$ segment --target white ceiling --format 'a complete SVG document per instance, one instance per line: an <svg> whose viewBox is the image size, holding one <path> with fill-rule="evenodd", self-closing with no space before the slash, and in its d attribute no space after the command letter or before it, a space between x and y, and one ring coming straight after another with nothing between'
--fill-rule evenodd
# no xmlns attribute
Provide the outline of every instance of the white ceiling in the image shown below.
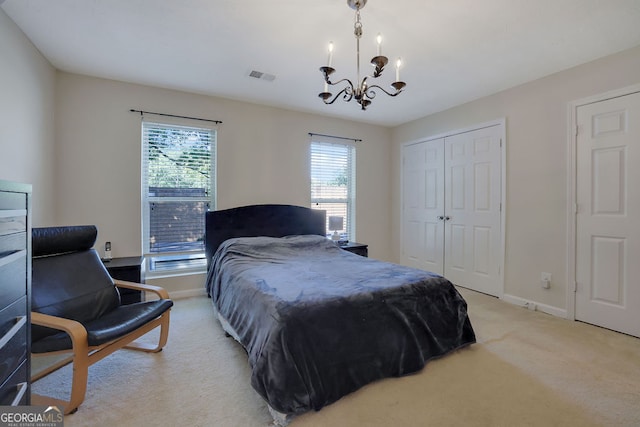
<svg viewBox="0 0 640 427"><path fill-rule="evenodd" d="M354 101L346 103L339 99L332 105L324 105L317 95L324 86L318 67L326 64L328 41L335 44L333 63L337 78L355 79L355 39L353 35L354 12L341 0L5 0L1 6L54 67L65 71L222 97L389 126L395 126L640 44L640 0L370 0L361 13L364 33L361 44L363 70L371 70L368 61L375 53L375 36L383 34L383 53L393 61L400 56L405 63L400 75L407 84L406 91L394 98L379 93L365 112ZM377 83L386 88L395 76L391 64ZM248 77L252 70L273 74L277 78L272 82Z"/></svg>

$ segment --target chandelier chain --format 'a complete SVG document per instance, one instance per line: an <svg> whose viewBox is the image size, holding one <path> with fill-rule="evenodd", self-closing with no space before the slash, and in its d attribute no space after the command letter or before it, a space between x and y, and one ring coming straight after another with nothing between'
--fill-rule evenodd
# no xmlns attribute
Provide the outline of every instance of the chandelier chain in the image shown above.
<svg viewBox="0 0 640 427"><path fill-rule="evenodd" d="M355 13L354 34L356 38L356 63L357 77L357 81L360 82L360 40L363 33L362 26L360 19L360 10L358 9Z"/></svg>

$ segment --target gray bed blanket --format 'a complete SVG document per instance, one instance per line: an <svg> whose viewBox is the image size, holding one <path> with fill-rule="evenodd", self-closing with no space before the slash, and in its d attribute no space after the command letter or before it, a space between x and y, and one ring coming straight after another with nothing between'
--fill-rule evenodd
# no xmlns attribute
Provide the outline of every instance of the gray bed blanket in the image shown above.
<svg viewBox="0 0 640 427"><path fill-rule="evenodd" d="M327 405L371 382L382 378L406 375L420 370L428 360L475 342L475 336L466 309L466 302L448 280L436 274L358 256L343 250L321 236L304 235L280 238L258 237L230 239L221 244L212 261L206 284L207 291L217 311L231 325L248 354L252 371L251 386L276 410L285 414L298 414Z"/></svg>

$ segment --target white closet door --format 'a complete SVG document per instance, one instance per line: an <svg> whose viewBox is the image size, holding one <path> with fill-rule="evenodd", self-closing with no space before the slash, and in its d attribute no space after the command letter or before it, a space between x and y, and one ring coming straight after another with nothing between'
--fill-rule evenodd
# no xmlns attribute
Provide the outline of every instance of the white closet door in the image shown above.
<svg viewBox="0 0 640 427"><path fill-rule="evenodd" d="M445 138L445 242L444 275L455 284L495 296L501 296L500 266L501 228L501 126L493 126Z"/></svg>
<svg viewBox="0 0 640 427"><path fill-rule="evenodd" d="M438 274L443 274L444 259L444 222L440 219L444 213L444 139L429 141L403 147L403 218L402 237L403 245L401 257L401 262L405 265L434 272Z"/></svg>
<svg viewBox="0 0 640 427"><path fill-rule="evenodd" d="M502 152L501 139L504 129L502 124L446 137L409 145L403 147L402 172L403 205L402 210L402 243L401 264L441 274L458 285L496 296L502 296L502 283L500 274L502 250L501 227Z"/></svg>
<svg viewBox="0 0 640 427"><path fill-rule="evenodd" d="M640 92L579 107L577 111L578 134L576 148L577 183L576 250L576 319L640 337L640 167Z"/></svg>

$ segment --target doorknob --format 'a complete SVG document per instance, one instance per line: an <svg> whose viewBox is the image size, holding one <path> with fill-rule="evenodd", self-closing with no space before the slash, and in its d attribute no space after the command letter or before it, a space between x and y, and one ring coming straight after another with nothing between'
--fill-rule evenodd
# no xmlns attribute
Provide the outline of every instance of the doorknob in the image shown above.
<svg viewBox="0 0 640 427"><path fill-rule="evenodd" d="M446 216L444 218L445 221L449 221L451 218L452 217Z"/></svg>
<svg viewBox="0 0 640 427"><path fill-rule="evenodd" d="M438 216L437 219L440 220L444 220L444 216Z"/></svg>

